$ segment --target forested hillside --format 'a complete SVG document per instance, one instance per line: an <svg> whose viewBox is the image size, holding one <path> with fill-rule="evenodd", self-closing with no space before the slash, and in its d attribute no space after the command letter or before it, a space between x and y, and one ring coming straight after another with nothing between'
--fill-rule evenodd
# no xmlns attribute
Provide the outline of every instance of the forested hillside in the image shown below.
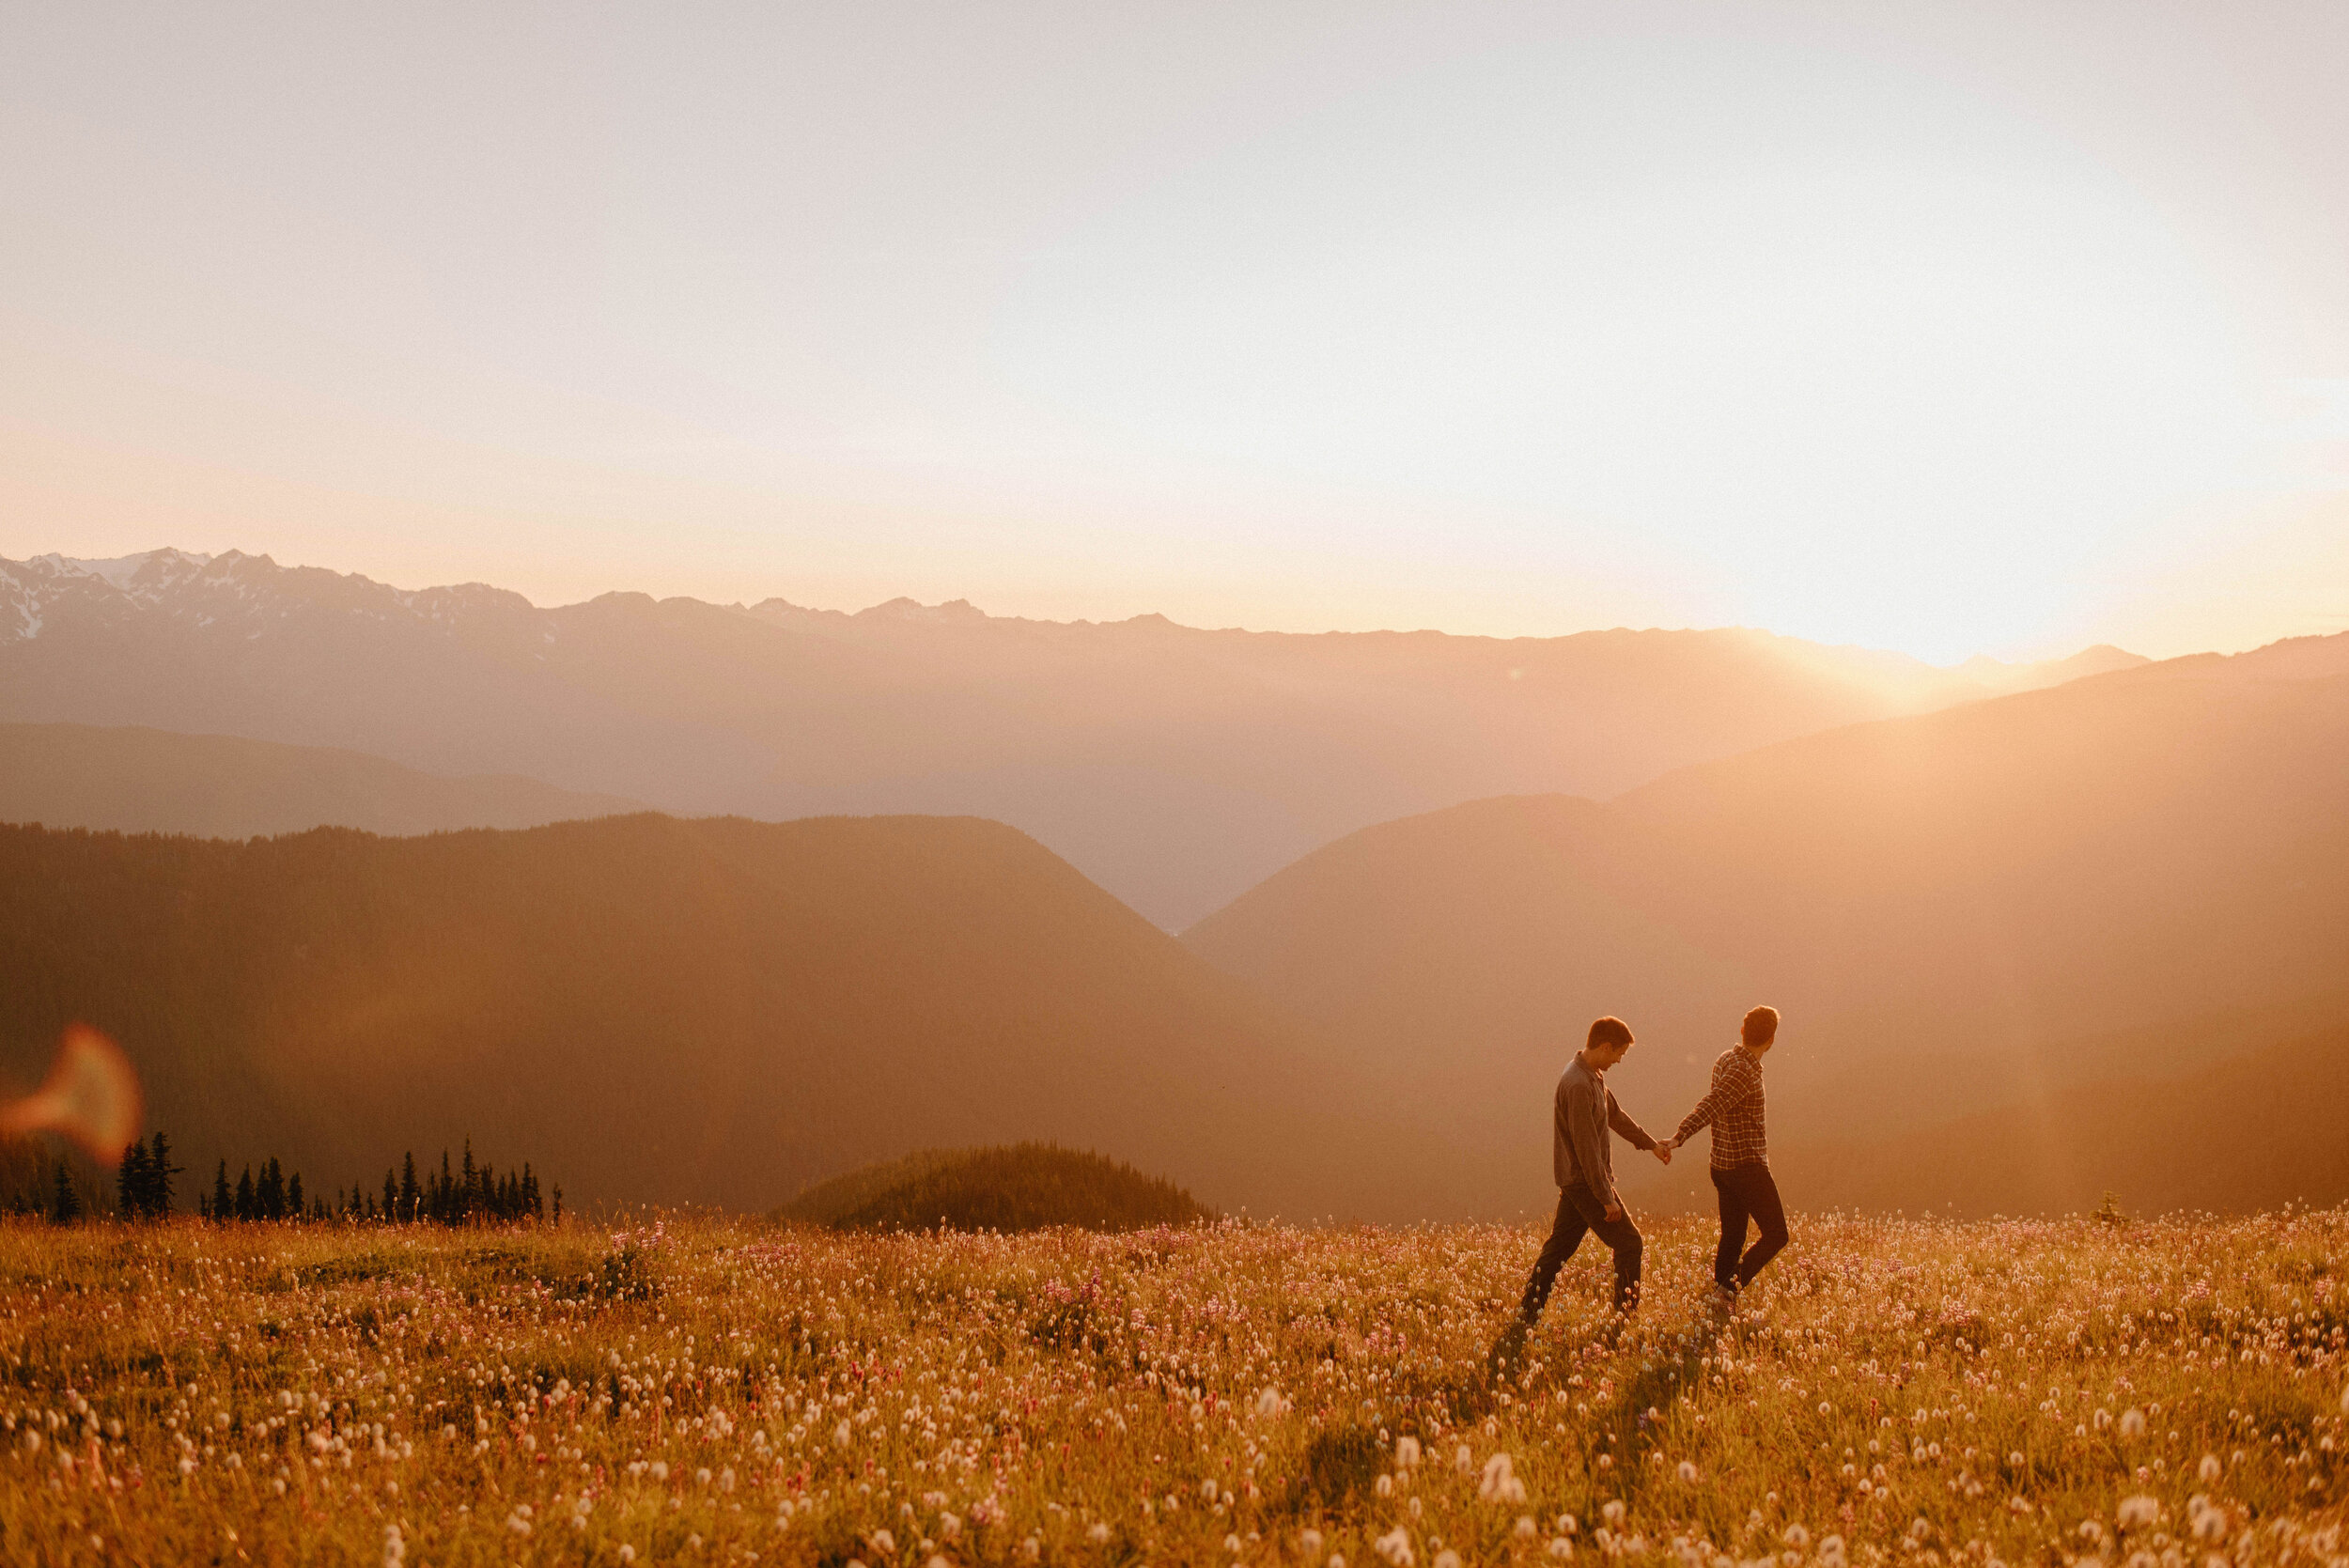
<svg viewBox="0 0 2349 1568"><path fill-rule="evenodd" d="M321 1189L380 1181L385 1150L517 1149L563 1180L573 1202L714 1203L764 1210L813 1179L915 1148L1044 1140L1083 1144L1171 1176L1220 1205L1315 1213L1402 1213L1413 1160L1382 1174L1385 1115L1310 1071L1313 1049L1252 997L1016 831L972 818L817 819L780 825L644 816L397 840L335 830L246 843L0 828L0 1032L14 1077L34 1079L65 1023L82 1018L117 1037L146 1078L149 1124L167 1128L191 1169L266 1150Z"/></svg>

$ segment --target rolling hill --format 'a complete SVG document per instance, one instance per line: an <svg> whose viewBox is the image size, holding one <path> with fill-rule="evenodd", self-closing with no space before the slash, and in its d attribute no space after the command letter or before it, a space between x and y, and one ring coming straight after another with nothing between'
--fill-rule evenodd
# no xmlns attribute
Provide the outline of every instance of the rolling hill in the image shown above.
<svg viewBox="0 0 2349 1568"><path fill-rule="evenodd" d="M1102 1232L1190 1224L1213 1216L1181 1188L1092 1153L1031 1142L1007 1147L926 1151L817 1184L776 1211L776 1218L807 1221L845 1230L984 1230L1015 1233L1064 1225Z"/></svg>
<svg viewBox="0 0 2349 1568"><path fill-rule="evenodd" d="M1747 1004L1769 1000L1790 1019L1771 1069L1773 1140L1874 1147L1876 1161L1954 1119L2077 1089L2184 1079L2223 1057L2311 1036L2349 1017L2349 637L2144 667L1941 712L1846 727L1675 772L1607 803L1559 797L1492 800L1378 827L1308 857L1185 935L1193 950L1272 996L1439 1125L1463 1130L1462 1178L1472 1205L1507 1213L1538 1198L1544 1094L1588 1018L1608 1011L1630 1018L1642 1042L1616 1081L1627 1108L1653 1128L1677 1120ZM2229 1177L2202 1206L2230 1207L2248 1188ZM1871 1176L1853 1190L1906 1191Z"/></svg>
<svg viewBox="0 0 2349 1568"><path fill-rule="evenodd" d="M334 829L245 843L0 828L0 1064L22 1083L37 1079L63 1025L81 1018L114 1035L145 1077L150 1125L168 1129L191 1168L275 1154L319 1190L380 1177L401 1152L474 1146L563 1184L572 1203L704 1203L763 1210L813 1179L918 1148L1037 1141L1085 1145L1174 1178L1220 1207L1397 1217L1411 1203L1412 1132L1338 1084L1316 1080L1297 1030L1020 832L975 818L837 818L774 824L639 815L510 831L478 831L396 840Z"/></svg>
<svg viewBox="0 0 2349 1568"><path fill-rule="evenodd" d="M441 775L516 774L685 814L927 813L987 815L1023 829L1162 926L1187 925L1317 845L1377 822L1496 794L1543 790L1609 796L1681 766L1855 721L1912 712L2139 662L2108 647L2050 664L1937 669L1899 656L1813 644L1752 630L1607 630L1542 640L1459 637L1429 632L1294 635L1187 629L1152 614L1112 624L1036 622L899 599L851 615L767 601L728 605L623 593L551 610L480 583L413 591L254 556L159 551L112 561L0 560L0 720L152 727L357 751Z"/></svg>
<svg viewBox="0 0 2349 1568"><path fill-rule="evenodd" d="M568 791L520 776L440 777L354 752L145 728L54 724L0 724L0 821L227 838L277 835L320 826L343 826L395 836L478 827L514 828L643 811L641 801Z"/></svg>

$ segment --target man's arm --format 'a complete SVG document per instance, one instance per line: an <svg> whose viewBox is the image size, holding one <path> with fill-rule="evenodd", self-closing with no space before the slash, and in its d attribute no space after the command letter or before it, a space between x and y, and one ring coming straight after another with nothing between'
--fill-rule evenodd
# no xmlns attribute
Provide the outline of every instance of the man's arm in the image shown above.
<svg viewBox="0 0 2349 1568"><path fill-rule="evenodd" d="M1602 1158L1603 1141L1608 1135L1607 1115L1594 1088L1586 1082L1578 1082L1570 1088L1573 1135L1570 1140L1577 1169L1585 1187L1610 1210L1619 1206L1613 1185Z"/></svg>
<svg viewBox="0 0 2349 1568"><path fill-rule="evenodd" d="M1609 1098L1610 1126L1635 1147L1655 1154L1663 1164L1670 1165L1672 1157L1672 1144L1655 1139L1624 1112L1610 1093Z"/></svg>
<svg viewBox="0 0 2349 1568"><path fill-rule="evenodd" d="M1653 1151L1658 1146L1657 1141L1622 1110L1618 1101L1610 1092L1608 1095L1608 1118L1610 1126L1635 1147L1644 1151Z"/></svg>
<svg viewBox="0 0 2349 1568"><path fill-rule="evenodd" d="M1738 1071L1739 1063L1747 1062L1741 1053L1732 1052L1728 1059L1716 1065L1707 1094L1680 1124L1672 1140L1674 1144L1685 1142L1699 1130L1717 1120L1750 1095L1754 1086L1754 1077Z"/></svg>

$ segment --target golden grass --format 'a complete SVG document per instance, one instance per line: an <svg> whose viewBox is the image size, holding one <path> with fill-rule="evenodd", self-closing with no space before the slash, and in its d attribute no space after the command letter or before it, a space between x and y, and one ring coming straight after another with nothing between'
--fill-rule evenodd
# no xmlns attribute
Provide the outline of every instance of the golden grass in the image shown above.
<svg viewBox="0 0 2349 1568"><path fill-rule="evenodd" d="M1604 1558L1691 1568L2108 1562L2142 1568L2303 1561L2341 1568L2349 1213L2329 1210L2225 1221L1977 1223L1809 1218L1727 1330L1704 1326L1711 1236L1694 1221L1653 1225L1647 1306L1624 1334L1606 1331L1604 1252L1576 1258L1518 1361L1489 1369L1539 1236L1499 1226L1315 1232L1236 1223L1115 1235L846 1236L752 1223L464 1232L306 1227L0 1228L0 1376L5 1376L0 1554L9 1562L702 1562L1444 1563Z"/></svg>

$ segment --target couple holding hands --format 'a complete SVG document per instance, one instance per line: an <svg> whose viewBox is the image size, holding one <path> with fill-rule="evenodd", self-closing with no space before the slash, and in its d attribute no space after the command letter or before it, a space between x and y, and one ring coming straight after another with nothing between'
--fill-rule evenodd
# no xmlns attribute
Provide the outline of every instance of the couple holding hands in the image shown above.
<svg viewBox="0 0 2349 1568"><path fill-rule="evenodd" d="M1595 1233L1613 1254L1616 1311L1627 1313L1639 1300L1643 1239L1623 1206L1613 1181L1610 1131L1669 1165L1674 1150L1708 1125L1712 1127L1710 1174L1719 1196L1721 1234L1716 1256L1714 1307L1724 1315L1734 1309L1739 1293L1787 1242L1783 1209L1766 1159L1762 1060L1774 1045L1781 1017L1774 1008L1764 1006L1751 1009L1742 1020L1739 1042L1715 1061L1709 1091L1667 1141L1657 1141L1620 1109L1604 1078L1634 1047L1632 1032L1619 1017L1601 1017L1591 1026L1586 1044L1561 1077L1554 1100L1553 1165L1561 1194L1553 1230L1527 1283L1519 1321L1528 1327L1540 1315L1560 1269L1589 1233ZM1745 1243L1750 1222L1760 1226L1751 1248Z"/></svg>

